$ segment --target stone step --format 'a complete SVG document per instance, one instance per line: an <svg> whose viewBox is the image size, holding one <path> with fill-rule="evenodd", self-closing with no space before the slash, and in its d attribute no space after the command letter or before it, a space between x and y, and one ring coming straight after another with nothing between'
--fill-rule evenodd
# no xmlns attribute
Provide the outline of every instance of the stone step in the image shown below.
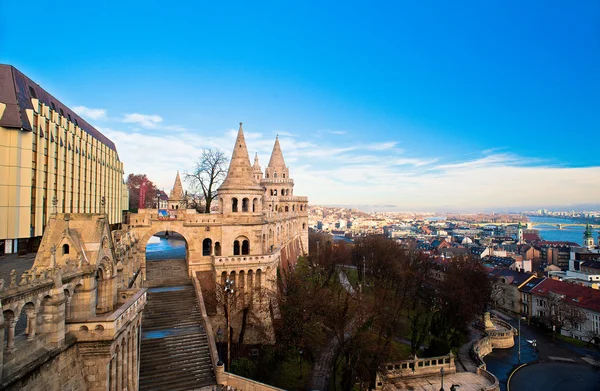
<svg viewBox="0 0 600 391"><path fill-rule="evenodd" d="M201 320L201 316L194 287L189 285L189 280L180 286L172 286L160 288L149 288L147 295L147 303L143 313L141 350L140 355L140 390L167 390L172 391L197 389L202 387L216 384L206 333Z"/></svg>

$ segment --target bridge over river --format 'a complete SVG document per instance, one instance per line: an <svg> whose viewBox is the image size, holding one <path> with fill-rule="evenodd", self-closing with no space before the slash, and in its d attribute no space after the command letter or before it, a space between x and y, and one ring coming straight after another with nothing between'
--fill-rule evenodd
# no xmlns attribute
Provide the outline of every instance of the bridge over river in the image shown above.
<svg viewBox="0 0 600 391"><path fill-rule="evenodd" d="M573 223L533 222L528 222L524 225L526 229L531 229L535 227L556 227L560 229L567 227L586 227L587 223ZM505 227L512 226L517 227L519 223L512 222L508 223L504 222L482 222L480 223L472 223L471 226L484 227ZM590 224L590 229L600 229L600 224Z"/></svg>

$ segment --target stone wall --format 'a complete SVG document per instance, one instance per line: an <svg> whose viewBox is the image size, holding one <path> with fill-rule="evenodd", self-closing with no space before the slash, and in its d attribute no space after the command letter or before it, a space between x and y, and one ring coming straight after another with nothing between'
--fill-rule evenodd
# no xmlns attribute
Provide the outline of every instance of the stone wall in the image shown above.
<svg viewBox="0 0 600 391"><path fill-rule="evenodd" d="M35 391L39 390L52 391L67 390L76 391L88 389L84 380L83 371L77 348L73 343L66 350L59 352L49 352L48 356L54 353L54 357L49 359L44 365L39 365L13 383L6 386L6 390L12 390ZM42 361L48 357L40 357Z"/></svg>

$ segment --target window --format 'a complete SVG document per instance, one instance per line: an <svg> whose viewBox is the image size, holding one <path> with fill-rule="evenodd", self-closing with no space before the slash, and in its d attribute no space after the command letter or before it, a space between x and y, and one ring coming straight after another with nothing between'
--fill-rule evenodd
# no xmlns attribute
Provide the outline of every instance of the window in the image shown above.
<svg viewBox="0 0 600 391"><path fill-rule="evenodd" d="M53 111L56 111L56 107L54 102L51 102L51 107Z"/></svg>
<svg viewBox="0 0 600 391"><path fill-rule="evenodd" d="M206 238L203 242L203 256L207 256L211 255L212 244L212 240L210 238Z"/></svg>
<svg viewBox="0 0 600 391"><path fill-rule="evenodd" d="M60 115L64 117L64 112L62 108L59 108Z"/></svg>
<svg viewBox="0 0 600 391"><path fill-rule="evenodd" d="M243 240L242 245L242 255L249 255L250 251L249 241L247 240Z"/></svg>
<svg viewBox="0 0 600 391"><path fill-rule="evenodd" d="M238 212L238 202L237 198L232 198L232 212Z"/></svg>
<svg viewBox="0 0 600 391"><path fill-rule="evenodd" d="M238 240L235 240L234 242L233 255L240 255L240 244Z"/></svg>
<svg viewBox="0 0 600 391"><path fill-rule="evenodd" d="M68 244L64 244L62 247L62 251L63 255L69 254L69 246Z"/></svg>
<svg viewBox="0 0 600 391"><path fill-rule="evenodd" d="M244 198L242 201L242 212L248 212L249 206L249 200L248 198Z"/></svg>
<svg viewBox="0 0 600 391"><path fill-rule="evenodd" d="M34 87L28 86L29 87L29 91L31 96L32 97L36 99L37 99L37 95L34 89L32 88Z"/></svg>

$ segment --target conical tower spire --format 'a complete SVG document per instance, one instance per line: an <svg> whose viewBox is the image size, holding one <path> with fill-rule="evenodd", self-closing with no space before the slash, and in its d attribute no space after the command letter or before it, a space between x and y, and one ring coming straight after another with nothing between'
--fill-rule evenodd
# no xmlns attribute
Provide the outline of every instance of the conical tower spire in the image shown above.
<svg viewBox="0 0 600 391"><path fill-rule="evenodd" d="M240 126L234 147L230 164L227 176L220 187L218 191L227 190L241 190L245 189L258 190L262 190L261 188L254 178L253 174L253 170L251 166L245 140L242 124L240 121Z"/></svg>
<svg viewBox="0 0 600 391"><path fill-rule="evenodd" d="M284 168L286 167L285 163L277 135L271 156L268 166L268 167L273 168Z"/></svg>
<svg viewBox="0 0 600 391"><path fill-rule="evenodd" d="M177 171L177 173L175 181L169 197L170 200L182 200L184 195L184 193L183 188L181 183L179 171Z"/></svg>
<svg viewBox="0 0 600 391"><path fill-rule="evenodd" d="M253 168L257 169L256 168L260 169L259 161L258 159L258 155L256 152L255 155Z"/></svg>

